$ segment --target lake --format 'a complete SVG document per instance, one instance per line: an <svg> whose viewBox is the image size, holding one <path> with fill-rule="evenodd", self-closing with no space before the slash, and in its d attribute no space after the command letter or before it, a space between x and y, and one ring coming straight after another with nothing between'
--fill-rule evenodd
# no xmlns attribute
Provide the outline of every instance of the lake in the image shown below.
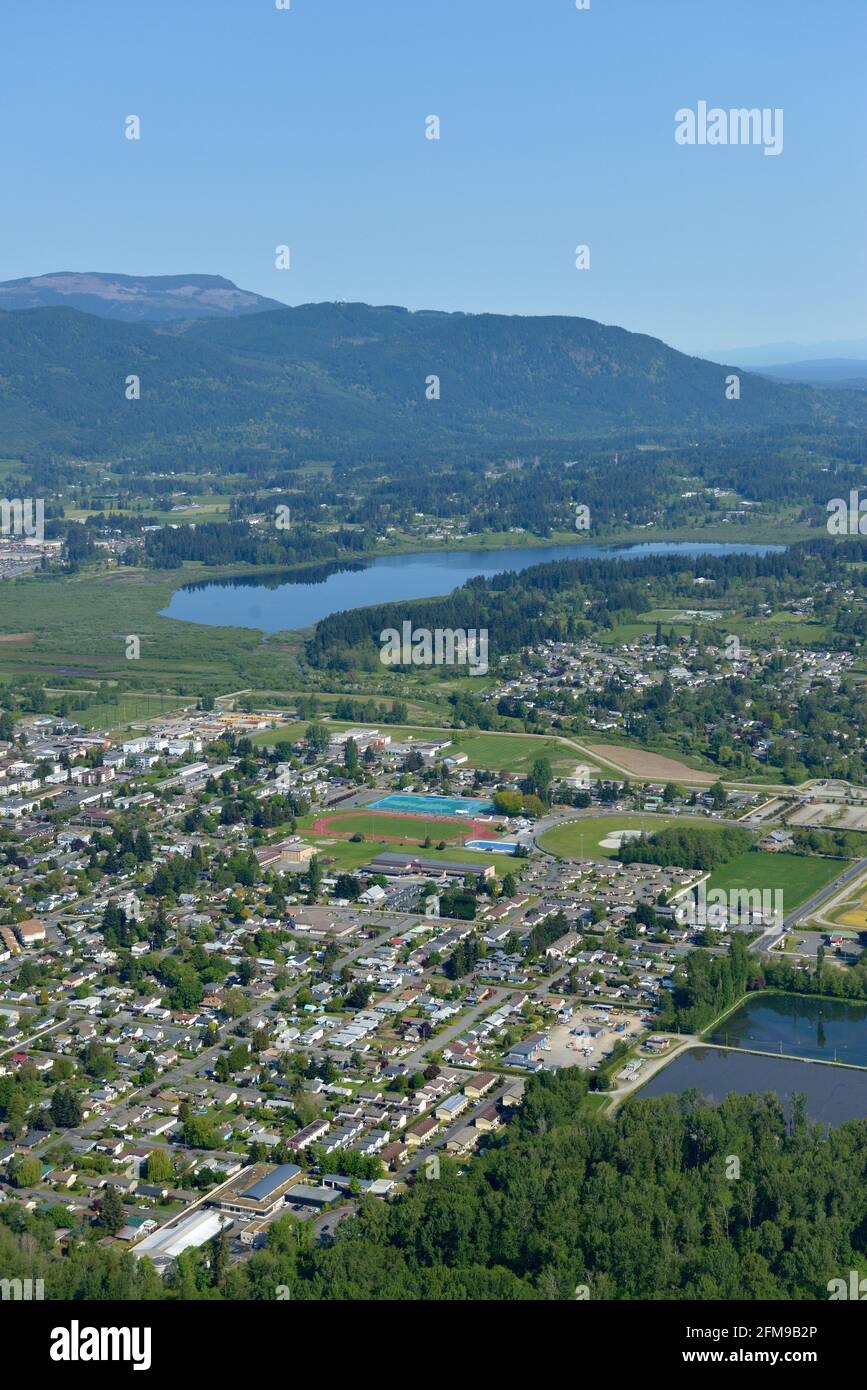
<svg viewBox="0 0 867 1390"><path fill-rule="evenodd" d="M679 1095L690 1089L698 1089L710 1102L718 1103L729 1093L774 1093L786 1104L795 1093L805 1095L808 1118L829 1125L840 1124L847 1120L867 1117L867 1071L766 1056L706 1046L689 1049L656 1074L637 1094L640 1098L668 1094Z"/></svg>
<svg viewBox="0 0 867 1390"><path fill-rule="evenodd" d="M476 576L490 577L506 571L519 571L541 563L583 558L637 559L664 554L702 555L761 554L784 550L785 546L688 542L662 542L625 546L595 546L583 544L491 550L466 550L404 554L315 566L293 574L272 574L198 583L178 589L161 615L205 625L245 627L270 632L308 628L336 612L379 604L448 594Z"/></svg>

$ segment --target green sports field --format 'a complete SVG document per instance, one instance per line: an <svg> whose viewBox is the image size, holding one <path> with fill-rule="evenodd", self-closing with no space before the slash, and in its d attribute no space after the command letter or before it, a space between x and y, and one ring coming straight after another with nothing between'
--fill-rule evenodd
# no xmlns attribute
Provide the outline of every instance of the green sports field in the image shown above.
<svg viewBox="0 0 867 1390"><path fill-rule="evenodd" d="M707 884L707 890L720 889L727 892L733 889L783 891L783 911L788 914L813 894L829 884L846 866L846 861L818 857L756 851L747 851L714 870Z"/></svg>
<svg viewBox="0 0 867 1390"><path fill-rule="evenodd" d="M573 859L617 859L617 847L602 845L605 839L621 831L642 831L649 834L673 825L707 825L707 821L700 817L680 817L654 813L638 813L606 816L587 816L546 831L540 841L542 848L553 854Z"/></svg>
<svg viewBox="0 0 867 1390"><path fill-rule="evenodd" d="M367 864L381 852L415 853L426 859L439 860L457 860L482 867L492 864L499 878L510 872L517 877L528 861L524 859L515 859L507 855L486 854L482 852L466 850L459 844L450 844L444 852L431 847L422 850L418 842L404 844L367 838L361 843L353 843L349 840L335 840L326 833L320 834L314 831L301 831L303 839L315 848L323 858L333 861L333 870L354 872Z"/></svg>

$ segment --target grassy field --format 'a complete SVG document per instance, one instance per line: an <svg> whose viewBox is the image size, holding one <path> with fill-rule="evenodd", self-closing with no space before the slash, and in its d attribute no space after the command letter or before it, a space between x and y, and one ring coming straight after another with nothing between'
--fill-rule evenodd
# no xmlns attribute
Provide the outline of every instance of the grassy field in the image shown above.
<svg viewBox="0 0 867 1390"><path fill-rule="evenodd" d="M603 846L602 841L619 831L643 831L649 834L672 825L685 825L694 826L706 823L702 817L679 817L658 813L587 816L544 832L540 843L543 849L565 858L614 859L618 858L617 849Z"/></svg>
<svg viewBox="0 0 867 1390"><path fill-rule="evenodd" d="M126 686L131 680L144 691L159 691L179 696L271 687L280 682L297 686L299 640L235 628L208 627L159 616L176 589L187 582L218 578L225 571L187 564L181 570L166 572L121 567L98 573L86 572L71 576L39 576L5 583L0 620L0 637L31 633L25 641L0 642L0 681L22 682L32 678L54 689L70 683L79 693L89 680L116 680ZM139 660L126 660L126 636L138 635L142 649Z"/></svg>
<svg viewBox="0 0 867 1390"><path fill-rule="evenodd" d="M867 895L861 893L850 899L839 908L828 914L828 919L841 927L862 931L867 930Z"/></svg>
<svg viewBox="0 0 867 1390"><path fill-rule="evenodd" d="M714 870L707 884L707 890L720 889L726 892L735 889L782 891L785 913L792 911L813 894L831 882L846 866L845 861L780 853L747 851Z"/></svg>
<svg viewBox="0 0 867 1390"><path fill-rule="evenodd" d="M457 733L455 751L466 754L471 766L488 770L528 773L535 758L542 756L547 757L555 774L570 774L579 763L591 764L577 751L549 736L481 733L468 735Z"/></svg>
<svg viewBox="0 0 867 1390"><path fill-rule="evenodd" d="M463 818L437 818L368 811L349 812L342 815L338 812L329 817L327 812L303 818L312 830L314 822L322 819L330 821L326 833L344 835L362 833L369 838L382 837L406 837L419 841L428 836L436 842L441 840L458 845L462 844L465 838L471 838L471 828Z"/></svg>
<svg viewBox="0 0 867 1390"><path fill-rule="evenodd" d="M334 839L327 834L318 834L310 829L301 832L305 841L316 848L323 858L332 860L335 871L353 872L365 865L382 852L405 853L417 853L426 859L459 861L484 866L493 865L498 877L503 877L508 871L518 876L528 861L515 859L507 855L492 855L477 851L465 850L461 844L452 844L444 852L431 848L421 849L418 839L406 844L368 838L362 843Z"/></svg>
<svg viewBox="0 0 867 1390"><path fill-rule="evenodd" d="M153 717L191 706L194 702L188 698L150 692L136 692L120 695L111 701L103 702L92 701L88 693L82 693L62 691L49 686L47 690L50 695L61 695L71 702L70 718L88 730L115 730L128 727L135 722L145 721Z"/></svg>
<svg viewBox="0 0 867 1390"><path fill-rule="evenodd" d="M593 739L587 745L591 755L607 760L627 771L630 777L642 782L652 781L659 783L670 781L698 785L712 785L720 776L719 770L697 758L686 760L681 758L676 750L651 750L622 741L618 742L597 741Z"/></svg>
<svg viewBox="0 0 867 1390"><path fill-rule="evenodd" d="M412 740L419 742L449 738L450 744L445 755L466 754L470 766L484 770L528 773L534 760L542 755L548 758L556 775L568 775L580 764L593 766L591 759L551 736L484 732L476 733L433 726L393 725L381 724L380 728L398 742ZM285 739L297 736L284 728L264 731L253 735L254 744L268 746ZM327 718L323 720L330 729L341 731L354 726L348 721L339 721Z"/></svg>

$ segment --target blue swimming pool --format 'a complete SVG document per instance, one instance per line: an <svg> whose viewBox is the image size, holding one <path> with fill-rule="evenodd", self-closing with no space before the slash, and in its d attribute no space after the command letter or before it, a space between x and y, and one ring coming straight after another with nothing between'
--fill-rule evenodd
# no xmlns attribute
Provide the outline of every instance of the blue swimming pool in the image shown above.
<svg viewBox="0 0 867 1390"><path fill-rule="evenodd" d="M404 793L393 793L369 805L364 810L381 810L431 816L452 816L461 817L492 813L495 808L491 802L478 799Z"/></svg>
<svg viewBox="0 0 867 1390"><path fill-rule="evenodd" d="M473 839L465 842L464 848L479 850L495 853L505 853L512 854L517 847L517 842L502 840Z"/></svg>

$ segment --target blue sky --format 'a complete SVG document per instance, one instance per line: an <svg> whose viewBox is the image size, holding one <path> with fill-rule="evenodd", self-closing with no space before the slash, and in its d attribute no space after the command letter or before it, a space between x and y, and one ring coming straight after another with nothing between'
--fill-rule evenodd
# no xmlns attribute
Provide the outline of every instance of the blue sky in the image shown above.
<svg viewBox="0 0 867 1390"><path fill-rule="evenodd" d="M288 303L341 299L453 310L582 315L656 335L688 351L784 340L847 339L866 335L867 87L863 79L867 18L866 0L591 0L590 11L577 11L573 0L293 0L287 13L268 0L4 0L1 115L3 156L0 280L63 269L158 274L207 271ZM776 159L753 147L677 146L674 113L701 100L717 106L784 109L784 150ZM286 242L292 249L292 270L275 270L273 248ZM141 116L142 140L124 138L124 118ZM425 140L425 117L441 117L441 140ZM590 245L590 270L574 269L578 243Z"/></svg>

